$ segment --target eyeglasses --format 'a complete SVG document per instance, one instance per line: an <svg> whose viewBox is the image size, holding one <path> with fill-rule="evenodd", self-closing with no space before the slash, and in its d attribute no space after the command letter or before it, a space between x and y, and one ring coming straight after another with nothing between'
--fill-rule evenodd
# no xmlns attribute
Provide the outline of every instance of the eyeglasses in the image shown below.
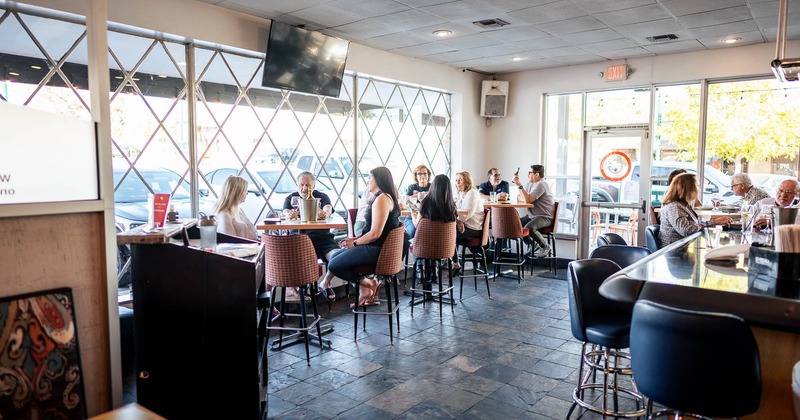
<svg viewBox="0 0 800 420"><path fill-rule="evenodd" d="M731 187L730 188L732 189L740 185L742 185L742 183L739 183L735 184L731 184Z"/></svg>
<svg viewBox="0 0 800 420"><path fill-rule="evenodd" d="M532 171L528 171L529 176L530 174L534 174L537 172Z"/></svg>
<svg viewBox="0 0 800 420"><path fill-rule="evenodd" d="M796 195L798 191L794 190L787 190L777 189L776 194L777 195L783 194L790 195Z"/></svg>
<svg viewBox="0 0 800 420"><path fill-rule="evenodd" d="M501 178L502 176L502 175L498 173L496 174L492 174L491 176L495 178Z"/></svg>
<svg viewBox="0 0 800 420"><path fill-rule="evenodd" d="M415 173L415 175L420 176L429 176L429 173L427 172L418 172L420 173Z"/></svg>

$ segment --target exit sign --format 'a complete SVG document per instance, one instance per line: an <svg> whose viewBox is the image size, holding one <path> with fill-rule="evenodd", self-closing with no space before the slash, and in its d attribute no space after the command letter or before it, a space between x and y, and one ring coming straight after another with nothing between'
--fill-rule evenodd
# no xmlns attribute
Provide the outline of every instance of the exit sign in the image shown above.
<svg viewBox="0 0 800 420"><path fill-rule="evenodd" d="M613 66L607 68L606 73L606 81L617 81L626 80L628 75L628 66L625 64L621 65Z"/></svg>

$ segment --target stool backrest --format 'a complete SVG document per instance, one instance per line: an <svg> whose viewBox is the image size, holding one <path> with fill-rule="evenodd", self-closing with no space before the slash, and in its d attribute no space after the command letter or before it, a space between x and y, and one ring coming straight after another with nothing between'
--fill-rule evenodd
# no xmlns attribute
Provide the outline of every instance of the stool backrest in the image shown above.
<svg viewBox="0 0 800 420"><path fill-rule="evenodd" d="M636 262L650 255L651 253L648 249L641 247L622 245L605 245L594 249L590 254L589 259L605 259L613 261L622 268L627 267Z"/></svg>
<svg viewBox="0 0 800 420"><path fill-rule="evenodd" d="M492 233L495 239L512 239L522 237L522 227L519 215L514 207L492 207L491 212L491 217Z"/></svg>
<svg viewBox="0 0 800 420"><path fill-rule="evenodd" d="M383 243L375 267L375 275L389 276L397 274L402 269L403 265L402 259L405 228L402 224L390 231Z"/></svg>
<svg viewBox="0 0 800 420"><path fill-rule="evenodd" d="M481 246L487 246L489 242L489 238L490 224L491 220L490 213L491 212L490 208L484 208L484 219L482 227L482 233Z"/></svg>
<svg viewBox="0 0 800 420"><path fill-rule="evenodd" d="M319 267L317 263L317 257L312 243L308 235L304 234L290 235L281 235L263 234L262 239L265 249L265 280L267 285L279 287L300 287L312 282L319 278Z"/></svg>
<svg viewBox="0 0 800 420"><path fill-rule="evenodd" d="M759 406L762 387L759 350L751 329L743 319L729 314L702 312L680 309L640 299L635 305L632 318L630 350L633 373L638 389L655 402L682 411L713 417L739 417L755 412Z"/></svg>
<svg viewBox="0 0 800 420"><path fill-rule="evenodd" d="M568 267L568 294L571 328L574 337L581 341L587 341L586 332L586 320L594 314L602 314L614 311L624 312L633 310L631 304L613 301L599 294L599 287L609 276L620 270L619 266L612 261L603 259L585 259L569 262Z"/></svg>
<svg viewBox="0 0 800 420"><path fill-rule="evenodd" d="M646 245L648 249L652 252L656 252L660 248L658 244L658 236L660 229L660 225L656 224L654 225L648 225L645 230L646 238Z"/></svg>
<svg viewBox="0 0 800 420"><path fill-rule="evenodd" d="M453 256L455 252L456 240L456 222L450 222L434 221L424 218L419 221L414 238L413 255L419 258L432 259L440 259L449 258Z"/></svg>
<svg viewBox="0 0 800 420"><path fill-rule="evenodd" d="M556 230L558 220L558 216L559 202L555 201L554 206L553 213L551 217L551 224L543 228L539 229L539 233L544 235L554 233Z"/></svg>
<svg viewBox="0 0 800 420"><path fill-rule="evenodd" d="M628 245L624 238L619 235L615 233L609 233L605 233L598 235L596 243L598 247L606 245Z"/></svg>

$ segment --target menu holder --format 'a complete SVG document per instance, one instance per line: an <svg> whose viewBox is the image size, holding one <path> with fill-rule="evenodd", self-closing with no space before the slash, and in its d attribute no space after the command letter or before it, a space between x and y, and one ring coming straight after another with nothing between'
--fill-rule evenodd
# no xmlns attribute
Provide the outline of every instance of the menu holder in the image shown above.
<svg viewBox="0 0 800 420"><path fill-rule="evenodd" d="M776 252L773 247L761 247L753 245L750 249L750 255L748 269L748 292L751 293L796 299L800 298L800 253L790 253Z"/></svg>

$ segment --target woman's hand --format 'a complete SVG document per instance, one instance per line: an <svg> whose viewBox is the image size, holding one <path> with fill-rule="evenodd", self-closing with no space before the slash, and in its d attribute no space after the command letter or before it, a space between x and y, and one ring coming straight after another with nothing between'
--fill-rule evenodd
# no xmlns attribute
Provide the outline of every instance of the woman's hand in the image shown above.
<svg viewBox="0 0 800 420"><path fill-rule="evenodd" d="M351 248L355 246L353 244L356 239L357 238L345 238L341 240L340 239L339 246L342 248Z"/></svg>
<svg viewBox="0 0 800 420"><path fill-rule="evenodd" d="M730 225L731 222L731 218L727 216L715 216L717 217L712 217L711 220L714 225Z"/></svg>

